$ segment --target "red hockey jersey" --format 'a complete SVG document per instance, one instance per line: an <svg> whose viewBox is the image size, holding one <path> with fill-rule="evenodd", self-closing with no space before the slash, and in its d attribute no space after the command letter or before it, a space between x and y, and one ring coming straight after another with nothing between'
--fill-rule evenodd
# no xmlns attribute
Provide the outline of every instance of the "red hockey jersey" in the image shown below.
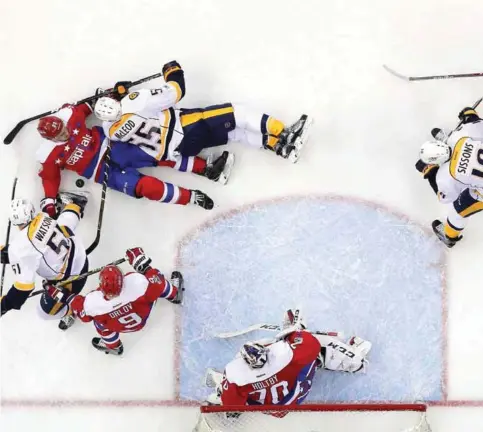
<svg viewBox="0 0 483 432"><path fill-rule="evenodd" d="M88 293L85 297L81 295L76 296L71 303L71 308L74 314L81 320L85 322L95 321L110 331L123 333L139 331L144 327L155 301L160 297L167 294L166 291L171 290L171 285L157 269L151 268L143 275L139 273L129 273L124 276L123 286L120 296L110 299L106 299L100 289Z"/></svg>
<svg viewBox="0 0 483 432"><path fill-rule="evenodd" d="M222 405L290 405L300 403L307 395L310 390L317 363L317 358L322 347L319 342L311 333L304 331L290 333L287 338L272 344L268 346L268 358L266 364L260 369L251 369L241 357L236 358L226 366L222 384Z"/></svg>
<svg viewBox="0 0 483 432"><path fill-rule="evenodd" d="M44 191L46 197L55 198L59 189L61 178L61 170L65 169L73 171L82 176L89 178L94 174L98 163L101 146L103 139L103 133L101 129L97 127L90 129L86 126L86 118L91 114L92 110L88 104L83 104L78 106L68 105L59 110L55 115L63 120L67 127L70 138L64 142L58 142L42 139L42 142L37 152L37 159L42 164L42 168L39 174L42 180Z"/></svg>

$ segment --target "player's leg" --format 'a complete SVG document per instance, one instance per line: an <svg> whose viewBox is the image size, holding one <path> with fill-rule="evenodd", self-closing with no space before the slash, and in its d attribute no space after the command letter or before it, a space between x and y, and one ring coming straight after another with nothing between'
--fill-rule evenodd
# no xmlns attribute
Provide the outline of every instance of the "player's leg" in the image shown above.
<svg viewBox="0 0 483 432"><path fill-rule="evenodd" d="M314 335L318 338L322 347L319 359L320 365L323 369L353 373L357 372L363 369L367 362L366 357L372 346L370 342L358 337L352 337L347 344L335 337Z"/></svg>
<svg viewBox="0 0 483 432"><path fill-rule="evenodd" d="M462 237L462 233L467 223L469 217L483 210L483 205L482 198L475 190L465 189L454 202L450 209L446 220L444 224L438 220L433 221L433 230L441 241L448 247L453 247Z"/></svg>
<svg viewBox="0 0 483 432"><path fill-rule="evenodd" d="M74 319L70 313L68 305L73 296L80 293L87 282L87 278L82 278L63 286L55 296L50 295L47 290L41 295L38 309L40 316L44 319L60 319L59 328L65 330L73 325ZM74 252L69 260L68 267L72 267L66 274L65 280L69 279L72 275L76 275L86 273L89 267L89 262L84 252L82 266L79 268L78 258ZM54 285L62 280L46 281L47 284Z"/></svg>
<svg viewBox="0 0 483 432"><path fill-rule="evenodd" d="M258 112L243 105L236 104L234 107L234 113L237 128L252 132L252 134L247 134L248 141L240 141L253 145L260 141L259 146L273 151L278 155L287 158L293 162L297 161L301 150L308 138L308 132L312 121L308 116L304 114L294 124L287 126L278 119L262 112ZM235 140L239 140L243 138L243 134L231 132L230 139ZM253 139L258 135L259 140Z"/></svg>
<svg viewBox="0 0 483 432"><path fill-rule="evenodd" d="M81 194L63 191L59 193L60 209L59 215L57 219L57 223L66 236L69 237L73 235L84 213L88 201L88 197L87 193Z"/></svg>
<svg viewBox="0 0 483 432"><path fill-rule="evenodd" d="M118 332L114 332L106 328L101 324L95 321L93 322L97 332L100 336L92 339L92 344L94 348L107 354L122 355L123 353L123 345L120 339L120 336Z"/></svg>
<svg viewBox="0 0 483 432"><path fill-rule="evenodd" d="M214 204L210 197L200 191L186 189L160 180L154 177L145 175L133 168L128 168L122 169L113 163L110 167L108 177L108 185L110 188L136 198L145 198L163 203L183 205L192 204L200 206L206 209L212 209ZM101 174L97 180L101 184L104 171L102 166Z"/></svg>

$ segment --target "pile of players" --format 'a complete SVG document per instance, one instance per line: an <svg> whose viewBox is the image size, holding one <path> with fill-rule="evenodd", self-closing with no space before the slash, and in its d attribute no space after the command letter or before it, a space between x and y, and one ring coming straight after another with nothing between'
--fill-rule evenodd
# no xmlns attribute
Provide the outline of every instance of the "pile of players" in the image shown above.
<svg viewBox="0 0 483 432"><path fill-rule="evenodd" d="M174 61L163 66L164 83L160 88L129 91L131 82L119 82L92 105L66 105L54 115L40 119L37 130L43 138L36 156L43 167L39 173L45 194L40 203L40 212L36 212L33 203L25 198L12 200L10 222L19 229L12 242L1 249L1 264L10 264L16 280L0 301L1 316L18 309L32 296L37 275L44 280L38 306L43 318L60 320L59 328L66 331L77 321L92 322L99 336L92 339L93 347L107 354L122 355L124 349L119 333L139 331L144 327L157 300L164 299L178 305L183 302L184 284L182 273L174 271L169 280L157 269L151 266L152 260L140 246L125 250L125 258L135 271L125 274L116 264L100 267L98 288L85 295L80 294L91 274L86 250L76 231L88 202L88 194L60 191L61 171L70 170L83 177L133 197L181 205L192 204L211 211L215 203L206 193L177 186L138 172L141 167L166 166L185 172L192 172L220 184L227 184L234 162L234 155L227 151L205 160L198 155L205 149L226 145L228 141L236 141L271 151L275 155L296 163L307 140L311 120L304 114L291 127L267 114L229 103L194 109L175 108L186 92L184 72L178 62ZM298 311L289 311L284 322L284 330L273 339L244 344L238 357L228 365L224 375L210 369L208 376L217 389L208 402L219 404L294 404L302 402L310 390L315 371L321 369L354 372L364 369L371 344L355 336L345 344L339 336L313 334L306 329ZM86 121L93 112L103 125L87 128Z"/></svg>

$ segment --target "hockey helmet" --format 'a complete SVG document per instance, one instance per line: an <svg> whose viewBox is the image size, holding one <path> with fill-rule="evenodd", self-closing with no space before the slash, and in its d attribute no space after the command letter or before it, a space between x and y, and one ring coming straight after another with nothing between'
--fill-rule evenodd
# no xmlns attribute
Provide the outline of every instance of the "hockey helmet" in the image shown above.
<svg viewBox="0 0 483 432"><path fill-rule="evenodd" d="M35 210L34 206L30 200L24 199L15 199L11 201L10 210L10 219L11 223L15 226L23 225L27 224L31 222L35 216Z"/></svg>
<svg viewBox="0 0 483 432"><path fill-rule="evenodd" d="M124 275L120 268L114 265L108 265L101 270L99 277L100 282L99 287L105 298L110 299L119 296L122 290L123 282Z"/></svg>
<svg viewBox="0 0 483 432"><path fill-rule="evenodd" d="M424 163L434 165L440 165L448 161L451 157L451 147L447 144L443 142L439 141L427 141L421 146L420 153L420 158Z"/></svg>
<svg viewBox="0 0 483 432"><path fill-rule="evenodd" d="M243 345L240 351L241 356L250 367L255 369L263 367L267 361L268 355L268 351L266 347L258 343L254 342L248 342Z"/></svg>
<svg viewBox="0 0 483 432"><path fill-rule="evenodd" d="M122 108L120 102L110 97L102 97L97 100L95 105L94 112L97 118L103 121L110 121L114 122L120 120L122 113Z"/></svg>
<svg viewBox="0 0 483 432"><path fill-rule="evenodd" d="M46 139L50 140L59 141L65 141L69 138L67 129L64 124L63 120L56 116L47 116L40 119L38 125L37 129L41 136Z"/></svg>

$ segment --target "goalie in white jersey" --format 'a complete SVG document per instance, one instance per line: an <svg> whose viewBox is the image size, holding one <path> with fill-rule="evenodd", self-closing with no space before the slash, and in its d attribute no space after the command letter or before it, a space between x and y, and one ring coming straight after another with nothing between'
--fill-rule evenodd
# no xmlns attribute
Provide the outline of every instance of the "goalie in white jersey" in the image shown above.
<svg viewBox="0 0 483 432"><path fill-rule="evenodd" d="M420 160L416 165L417 169L423 173L441 202L450 205L447 217L444 223L438 220L433 221L433 230L440 240L448 247L452 247L462 238L461 234L467 223L467 218L483 210L483 122L473 108L463 108L459 115L462 125L453 132L449 137L440 129L434 128L432 133L436 140L424 143L420 152Z"/></svg>
<svg viewBox="0 0 483 432"><path fill-rule="evenodd" d="M286 314L282 331L273 339L250 342L243 345L238 356L226 366L224 375L209 368L205 382L208 387L215 387L216 391L208 397L207 402L211 404L234 405L293 405L302 403L310 392L316 371L321 369L333 371L355 373L363 370L367 362L366 357L372 346L370 342L354 336L347 343L343 342L341 334L334 332L309 332L301 318L299 310L289 310Z"/></svg>
<svg viewBox="0 0 483 432"><path fill-rule="evenodd" d="M103 97L97 101L94 111L97 117L102 120L105 134L113 140L126 142L148 148L152 150L152 156L158 160L172 161L177 169L193 166L196 156L204 149L224 145L229 141L239 141L258 148L264 148L274 151L278 156L297 162L301 149L308 138L308 131L311 121L307 115L302 115L298 121L289 127L273 116L251 110L244 106L228 103L193 109L174 109L175 105L183 98L186 92L184 74L179 63L173 61L163 66L163 73L166 84L157 89L144 89L128 94L129 82L118 83L114 89L121 99ZM234 160L231 154L227 165L230 170Z"/></svg>
<svg viewBox="0 0 483 432"><path fill-rule="evenodd" d="M79 293L85 284L86 279L79 279L64 286L62 292L55 288L54 284L68 279L73 276L88 272L88 261L85 249L79 237L75 235L75 230L80 220L87 201L87 197L74 194L61 192L60 196L66 204L56 220L43 213L36 214L33 204L29 201L24 199L16 199L11 202L11 223L20 230L11 243L3 248L1 252L2 263L10 264L15 276L15 282L6 294L1 297L1 316L13 309L20 309L35 287L35 280L37 275L45 279L44 286L45 290L40 297L39 312L43 318L60 318L59 328L65 330L73 323L73 319L68 313L67 304L71 295Z"/></svg>

